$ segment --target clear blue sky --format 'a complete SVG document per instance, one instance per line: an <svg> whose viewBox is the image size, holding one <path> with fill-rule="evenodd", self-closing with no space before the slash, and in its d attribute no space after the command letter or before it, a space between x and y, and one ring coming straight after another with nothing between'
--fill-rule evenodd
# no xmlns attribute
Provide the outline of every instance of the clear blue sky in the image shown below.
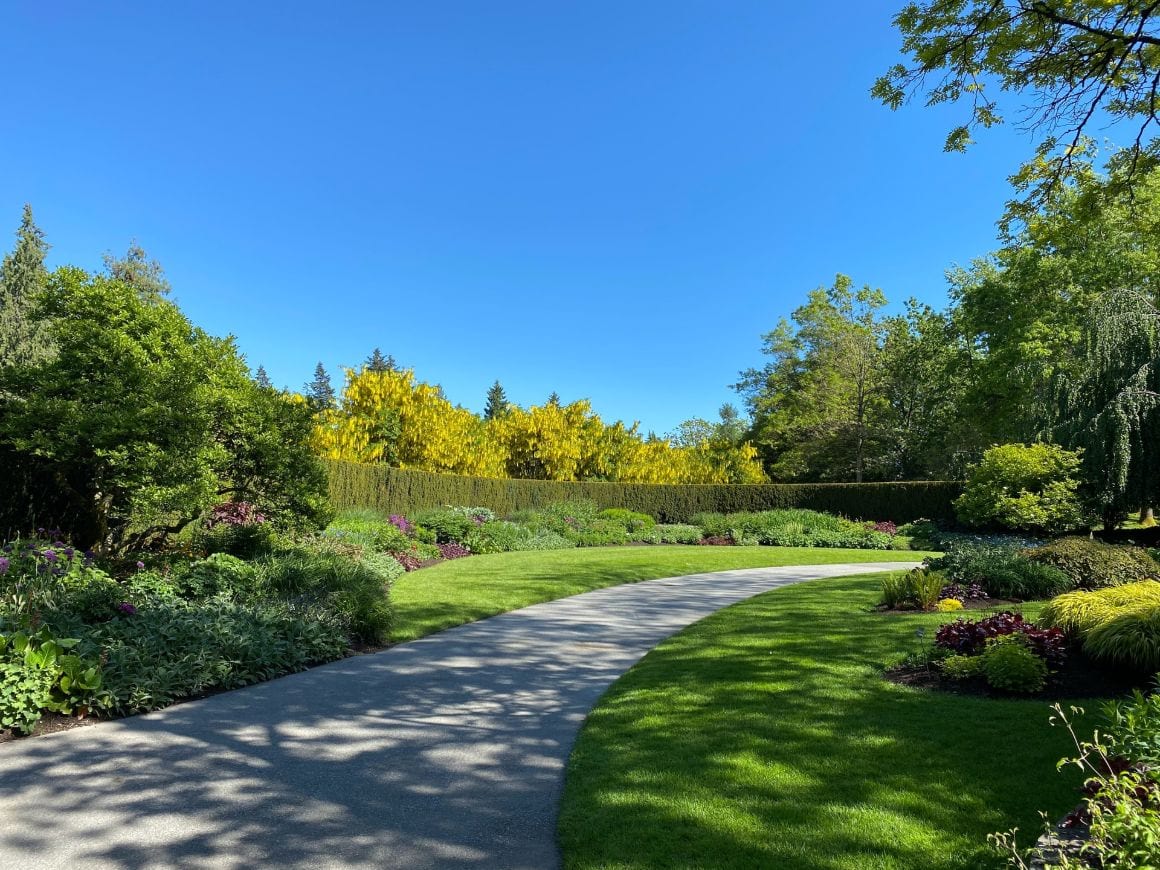
<svg viewBox="0 0 1160 870"><path fill-rule="evenodd" d="M822 4L683 2L278 2L135 3L45 0L0 6L0 73L5 84L0 132L0 229L16 229L21 203L30 202L53 247L50 263L98 268L103 251L122 252L134 236L167 270L178 301L195 322L215 334L234 333L252 366L263 363L277 384L299 388L322 359L336 378L378 346L444 389L451 400L480 411L487 387L498 377L514 402L541 403L554 389L567 401L586 396L606 419L641 420L643 430L668 431L690 416L714 416L741 369L761 363L760 336L838 271L883 288L894 303L911 296L942 306L945 270L995 248L995 223L1010 192L1005 179L1033 148L1015 129L991 130L968 155L943 155L941 143L956 114L914 105L894 114L867 96L874 77L897 59L898 39L889 22L903 0Z"/></svg>

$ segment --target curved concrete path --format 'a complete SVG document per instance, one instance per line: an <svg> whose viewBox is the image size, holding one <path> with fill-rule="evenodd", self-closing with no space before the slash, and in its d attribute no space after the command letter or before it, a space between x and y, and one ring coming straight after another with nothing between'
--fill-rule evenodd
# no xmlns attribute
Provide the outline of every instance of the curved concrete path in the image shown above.
<svg viewBox="0 0 1160 870"><path fill-rule="evenodd" d="M146 715L0 746L0 868L377 868L470 868L542 870L559 866L554 824L567 756L587 712L615 679L662 639L720 608L776 587L811 579L906 568L914 563L866 563L739 570L616 586L515 611L365 656L350 658L295 675Z"/></svg>

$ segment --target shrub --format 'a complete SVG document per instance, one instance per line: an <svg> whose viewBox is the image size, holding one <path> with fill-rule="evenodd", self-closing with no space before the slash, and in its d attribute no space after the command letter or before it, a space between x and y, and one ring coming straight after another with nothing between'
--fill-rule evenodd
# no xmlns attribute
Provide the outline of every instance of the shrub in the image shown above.
<svg viewBox="0 0 1160 870"><path fill-rule="evenodd" d="M653 529L657 524L655 519L647 514L620 508L609 508L599 512L597 517L623 526L626 532L633 533L645 531Z"/></svg>
<svg viewBox="0 0 1160 870"><path fill-rule="evenodd" d="M1160 765L1160 691L1147 695L1136 689L1130 700L1114 700L1105 705L1104 712L1108 720L1104 733L1110 745L1118 755L1132 762L1146 764L1154 768Z"/></svg>
<svg viewBox="0 0 1160 870"><path fill-rule="evenodd" d="M244 604L219 597L196 603L179 600L150 602L133 614L90 627L86 640L106 651L108 659L103 671L105 695L101 702L104 709L117 714L130 714L164 707L180 699L219 689L234 688L303 669L311 665L342 657L348 644L344 623L333 611L272 601Z"/></svg>
<svg viewBox="0 0 1160 870"><path fill-rule="evenodd" d="M463 511L452 508L443 508L424 511L414 516L416 525L435 533L437 543L464 543L470 531L480 525L473 518Z"/></svg>
<svg viewBox="0 0 1160 870"><path fill-rule="evenodd" d="M1160 576L1160 566L1145 549L1124 545L1114 545L1079 537L1068 537L1026 552L1026 558L1031 561L1056 567L1068 576L1073 587L1087 589L1117 586L1134 581Z"/></svg>
<svg viewBox="0 0 1160 870"><path fill-rule="evenodd" d="M1078 495L1079 454L1051 444L1009 444L985 450L981 461L971 470L963 493L954 503L957 517L967 525L982 526L996 525L1009 529L1036 532L1058 533L1085 527L1087 519Z"/></svg>
<svg viewBox="0 0 1160 870"><path fill-rule="evenodd" d="M472 551L468 548L456 543L437 544L442 559L448 560L457 559L472 555Z"/></svg>
<svg viewBox="0 0 1160 870"><path fill-rule="evenodd" d="M246 594L252 591L258 575L254 566L234 556L219 552L189 564L174 572L174 585L178 593L184 597L198 599L222 593L231 594Z"/></svg>
<svg viewBox="0 0 1160 870"><path fill-rule="evenodd" d="M274 555L259 563L258 588L261 592L286 600L331 610L347 621L353 639L367 643L384 643L388 638L391 616L388 589L393 577L378 564L365 562L334 552L300 548Z"/></svg>
<svg viewBox="0 0 1160 870"><path fill-rule="evenodd" d="M589 522L583 530L570 533L565 536L576 542L577 546L584 547L590 547L623 544L627 542L628 536L623 526L618 522L597 519Z"/></svg>
<svg viewBox="0 0 1160 870"><path fill-rule="evenodd" d="M935 642L936 646L964 655L977 655L982 653L989 641L995 638L1018 633L1024 637L1030 649L1054 667L1060 665L1066 656L1066 641L1064 633L1056 628L1043 629L1025 621L1020 613L1003 612L977 621L961 619L940 626L936 633Z"/></svg>
<svg viewBox="0 0 1160 870"><path fill-rule="evenodd" d="M388 521L407 536L411 536L414 532L414 525L404 516L393 514L389 516Z"/></svg>
<svg viewBox="0 0 1160 870"><path fill-rule="evenodd" d="M703 513L695 517L706 537L728 536L741 545L805 546L889 549L892 543L891 535L869 526L840 517L807 510L774 510L752 513L745 512L729 514Z"/></svg>
<svg viewBox="0 0 1160 870"><path fill-rule="evenodd" d="M891 572L883 577L881 582L882 598L882 603L891 609L899 609L910 600L910 584L906 573Z"/></svg>
<svg viewBox="0 0 1160 870"><path fill-rule="evenodd" d="M985 600L989 598L988 594L981 584L973 583L965 587L958 584L949 584L944 587L939 596L944 599L953 599L963 603L971 601Z"/></svg>
<svg viewBox="0 0 1160 870"><path fill-rule="evenodd" d="M1134 583L1092 591L1078 591L1062 594L1051 600L1041 613L1041 622L1046 625L1058 627L1070 635L1082 638L1096 625L1123 610L1145 605L1160 604L1160 582L1153 580L1145 580Z"/></svg>
<svg viewBox="0 0 1160 870"><path fill-rule="evenodd" d="M81 643L78 639L57 638L45 627L36 632L17 631L6 634L0 633L0 727L27 734L35 727L45 709L68 714L90 702L101 685L99 662L67 652Z"/></svg>
<svg viewBox="0 0 1160 870"><path fill-rule="evenodd" d="M493 510L487 507L475 506L477 507L453 506L449 510L462 514L474 523L478 525L495 520L496 516Z"/></svg>
<svg viewBox="0 0 1160 870"><path fill-rule="evenodd" d="M1070 581L1064 573L1053 566L1032 562L1022 556L1015 543L986 543L980 544L961 542L955 544L944 556L928 561L929 567L943 572L952 583L969 586L973 584L980 584L989 596L1001 598L1032 599L1049 598L1071 587Z"/></svg>
<svg viewBox="0 0 1160 870"><path fill-rule="evenodd" d="M82 553L60 541L30 540L17 540L5 544L0 550L0 616L6 615L13 624L23 627L31 627L40 613L68 613L87 619L108 618L122 594L119 585L102 570L94 565L89 554Z"/></svg>
<svg viewBox="0 0 1160 870"><path fill-rule="evenodd" d="M1084 644L1084 651L1094 658L1124 665L1138 670L1154 672L1160 670L1160 602L1142 605L1115 613L1092 627L1087 634Z"/></svg>
<svg viewBox="0 0 1160 870"><path fill-rule="evenodd" d="M466 537L466 545L473 553L482 554L509 552L528 549L527 544L537 534L530 529L512 522L494 521L485 523L471 530ZM574 546L570 541L568 547Z"/></svg>
<svg viewBox="0 0 1160 870"><path fill-rule="evenodd" d="M674 544L698 544L702 536L701 528L695 525L679 524L659 524L654 529L659 543Z"/></svg>
<svg viewBox="0 0 1160 870"><path fill-rule="evenodd" d="M963 602L954 598L941 598L938 602L935 608L938 612L951 612L963 609Z"/></svg>
<svg viewBox="0 0 1160 870"><path fill-rule="evenodd" d="M715 535L707 535L697 542L699 545L710 546L732 546L736 543L733 538L727 535L723 536Z"/></svg>
<svg viewBox="0 0 1160 870"><path fill-rule="evenodd" d="M956 654L942 659L939 666L942 672L947 678L955 680L964 680L982 675L983 668L982 656L971 656Z"/></svg>
<svg viewBox="0 0 1160 870"><path fill-rule="evenodd" d="M1047 673L1047 663L1029 648L1025 635L1013 634L995 638L989 641L986 649L980 657L983 671L989 685L1000 690L1016 693L1033 693L1043 689Z"/></svg>
<svg viewBox="0 0 1160 870"><path fill-rule="evenodd" d="M277 530L269 523L256 523L244 524L220 523L210 528L203 527L191 533L192 549L208 556L218 553L224 553L246 560L251 560L267 554L276 549L280 542Z"/></svg>

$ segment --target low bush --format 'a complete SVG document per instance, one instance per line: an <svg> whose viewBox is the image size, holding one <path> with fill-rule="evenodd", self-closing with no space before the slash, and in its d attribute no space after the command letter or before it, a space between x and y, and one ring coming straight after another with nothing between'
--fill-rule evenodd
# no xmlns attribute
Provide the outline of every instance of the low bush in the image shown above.
<svg viewBox="0 0 1160 870"><path fill-rule="evenodd" d="M701 528L695 525L681 524L658 524L654 529L657 539L656 543L673 544L697 544L703 536Z"/></svg>
<svg viewBox="0 0 1160 870"><path fill-rule="evenodd" d="M657 525L656 520L647 514L619 508L611 508L600 511L596 518L619 524L630 534L651 530Z"/></svg>
<svg viewBox="0 0 1160 870"><path fill-rule="evenodd" d="M1068 577L1073 588L1092 589L1116 586L1135 581L1160 576L1160 566L1145 549L1133 546L1108 544L1086 538L1068 537L1028 551L1025 556L1029 561L1057 568Z"/></svg>
<svg viewBox="0 0 1160 870"><path fill-rule="evenodd" d="M973 656L954 654L941 659L939 666L944 676L954 680L965 680L983 675L983 665L982 656L977 655Z"/></svg>
<svg viewBox="0 0 1160 870"><path fill-rule="evenodd" d="M953 598L941 598L935 606L935 610L939 612L952 612L962 610L964 606L961 600Z"/></svg>
<svg viewBox="0 0 1160 870"><path fill-rule="evenodd" d="M235 595L246 595L252 592L257 578L257 571L253 565L225 552L219 552L187 564L173 572L173 587L183 597L197 599L208 597L221 593Z"/></svg>
<svg viewBox="0 0 1160 870"><path fill-rule="evenodd" d="M388 638L391 615L388 586L403 571L397 560L384 557L369 561L361 561L339 553L304 547L272 555L258 564L257 591L266 595L297 603L334 611L346 621L353 639L366 643L385 643Z"/></svg>
<svg viewBox="0 0 1160 870"><path fill-rule="evenodd" d="M891 573L882 580L882 603L891 609L909 609L932 610L939 604L945 583L942 575L925 568L917 568L903 574Z"/></svg>
<svg viewBox="0 0 1160 870"><path fill-rule="evenodd" d="M574 541L578 547L593 547L623 544L628 542L628 535L623 525L618 522L608 520L596 519L586 524L583 529L564 534L565 536Z"/></svg>
<svg viewBox="0 0 1160 870"><path fill-rule="evenodd" d="M344 656L347 646L346 627L340 617L330 610L270 601L245 604L219 597L196 603L180 600L146 602L135 612L91 627L85 639L92 646L106 651L101 707L108 712L125 715L164 707L180 699L220 689L237 688Z"/></svg>
<svg viewBox="0 0 1160 870"><path fill-rule="evenodd" d="M1051 666L1061 665L1066 656L1066 638L1063 632L1057 628L1042 628L1025 621L1021 614L1004 612L977 621L961 619L942 625L936 632L935 645L956 654L972 656L981 654L992 639L1018 633L1024 637L1029 648Z"/></svg>
<svg viewBox="0 0 1160 870"><path fill-rule="evenodd" d="M950 583L968 587L977 584L991 597L1029 600L1049 598L1070 588L1071 583L1067 575L1054 566L1028 561L1014 542L998 544L988 543L961 542L956 544L943 556L929 561L928 567L943 572Z"/></svg>
<svg viewBox="0 0 1160 870"><path fill-rule="evenodd" d="M1003 691L1026 694L1040 691L1044 686L1048 670L1046 662L1029 647L1027 635L1018 633L991 639L980 657L982 670L990 686Z"/></svg>
<svg viewBox="0 0 1160 870"><path fill-rule="evenodd" d="M1083 638L1095 626L1122 611L1145 605L1160 605L1160 582L1153 580L1144 580L1119 586L1092 591L1076 591L1062 594L1052 599L1041 613L1040 620L1042 624L1059 628L1072 637Z"/></svg>
<svg viewBox="0 0 1160 870"><path fill-rule="evenodd" d="M745 512L728 514L704 513L694 516L694 522L699 525L706 537L730 537L739 544L750 545L891 549L894 537L886 531L878 530L875 525L851 521L842 517L806 510L773 510L760 512Z"/></svg>
<svg viewBox="0 0 1160 870"><path fill-rule="evenodd" d="M472 530L483 524L484 520L477 521L474 517L463 510L452 508L442 508L423 511L414 516L415 525L435 533L437 543L464 543Z"/></svg>
<svg viewBox="0 0 1160 870"><path fill-rule="evenodd" d="M29 733L46 710L69 714L94 702L102 682L99 662L94 658L85 658L70 652L81 640L55 637L47 627L35 632L19 630L0 634L0 729L11 729L21 733Z"/></svg>
<svg viewBox="0 0 1160 870"><path fill-rule="evenodd" d="M1088 632L1084 644L1084 651L1094 658L1132 668L1142 673L1160 671L1160 602L1143 605L1117 612L1094 625Z"/></svg>
<svg viewBox="0 0 1160 870"><path fill-rule="evenodd" d="M945 585L939 596L944 599L953 599L963 603L974 601L987 600L989 596L981 584L973 583L965 587L956 583Z"/></svg>

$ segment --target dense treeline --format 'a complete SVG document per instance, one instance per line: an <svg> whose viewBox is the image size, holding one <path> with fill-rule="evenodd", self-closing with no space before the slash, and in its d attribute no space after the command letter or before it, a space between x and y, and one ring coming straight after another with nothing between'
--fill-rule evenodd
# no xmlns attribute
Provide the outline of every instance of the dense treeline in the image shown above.
<svg viewBox="0 0 1160 870"><path fill-rule="evenodd" d="M1045 440L1084 450L1084 473L1090 496L1108 516L1158 500L1160 475L1155 474L1158 440L1156 400L1160 387L1154 365L1157 349L1157 277L1160 266L1160 174L1137 174L1130 188L1125 182L1129 156L1116 155L1101 173L1091 162L1077 163L1066 183L1056 184L1036 210L1017 203L1001 223L1001 248L949 274L950 304L941 312L911 301L903 314L884 316L885 294L839 275L832 287L813 290L806 303L764 337L765 366L743 372L738 386L752 415L750 435L774 481L824 481L958 478L992 444Z"/></svg>

